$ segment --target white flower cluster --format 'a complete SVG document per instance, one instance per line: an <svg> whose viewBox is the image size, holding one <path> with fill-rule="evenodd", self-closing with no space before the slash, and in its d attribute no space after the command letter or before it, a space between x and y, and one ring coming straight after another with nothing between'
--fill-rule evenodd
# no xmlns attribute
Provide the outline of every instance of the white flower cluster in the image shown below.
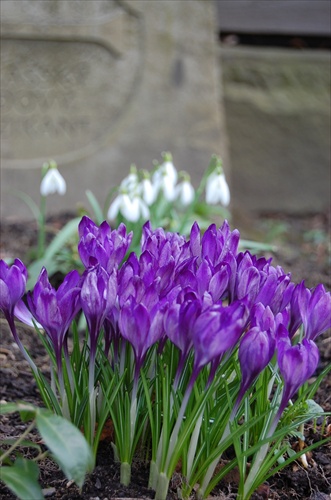
<svg viewBox="0 0 331 500"><path fill-rule="evenodd" d="M141 218L145 220L149 219L150 211L149 207L156 201L160 193L169 202L173 202L176 200L183 206L189 205L194 199L195 195L195 191L190 181L188 174L182 173L183 180L177 185L179 175L169 155L164 157L164 161L154 172L151 177L148 172L143 171L143 179L140 180L136 167L131 167L131 173L120 183L119 192L117 196L110 205L107 216L109 220L115 220L119 213L129 221L136 222Z"/></svg>
<svg viewBox="0 0 331 500"><path fill-rule="evenodd" d="M129 221L136 222L142 219L147 220L150 215L150 208L160 195L170 203L176 202L182 207L187 207L195 200L195 191L190 181L190 176L184 171L178 173L174 165L170 154L166 153L162 164L158 166L151 176L147 171L138 172L135 166L132 166L130 174L122 181L119 187L118 194L111 204L108 211L108 220L115 220L119 213ZM215 204L220 203L224 206L228 206L230 202L230 191L220 162L215 169L208 177L206 183L206 204Z"/></svg>

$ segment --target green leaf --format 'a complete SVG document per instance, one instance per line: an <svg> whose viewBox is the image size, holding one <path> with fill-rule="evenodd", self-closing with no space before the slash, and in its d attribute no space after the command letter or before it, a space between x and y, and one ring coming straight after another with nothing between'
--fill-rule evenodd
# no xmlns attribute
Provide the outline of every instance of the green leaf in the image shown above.
<svg viewBox="0 0 331 500"><path fill-rule="evenodd" d="M92 471L94 467L94 457L91 449L81 432L70 422L62 417L52 414L47 411L40 411L37 416L36 420L38 429L45 443L51 452L55 460L59 465L69 480L74 480L79 487L83 485L86 473Z"/></svg>
<svg viewBox="0 0 331 500"><path fill-rule="evenodd" d="M309 399L304 402L307 404L307 415L311 415L312 418L321 416L324 412L323 408L317 403L312 399Z"/></svg>
<svg viewBox="0 0 331 500"><path fill-rule="evenodd" d="M39 470L36 463L22 458L17 458L13 466L3 466L1 469L1 479L12 492L21 500L43 500L44 498L41 488L38 482Z"/></svg>
<svg viewBox="0 0 331 500"><path fill-rule="evenodd" d="M12 194L23 201L30 209L36 221L38 221L40 217L40 210L38 206L30 196L23 192L19 190L13 189L9 189L9 193Z"/></svg>
<svg viewBox="0 0 331 500"><path fill-rule="evenodd" d="M104 219L102 209L97 199L93 193L89 190L86 190L86 195L94 213L95 222L99 225L103 222Z"/></svg>
<svg viewBox="0 0 331 500"><path fill-rule="evenodd" d="M5 414L17 412L28 412L31 416L31 418L34 418L36 412L36 408L32 405L27 403L1 403L0 408L0 414Z"/></svg>
<svg viewBox="0 0 331 500"><path fill-rule="evenodd" d="M29 440L22 440L19 442L19 446L22 447L26 447L33 448L37 450L41 453L41 446L36 443ZM2 445L7 445L11 446L17 442L17 438L10 438L6 439L1 439L0 441ZM0 455L2 453L1 449L0 451Z"/></svg>
<svg viewBox="0 0 331 500"><path fill-rule="evenodd" d="M249 250L253 252L259 252L266 251L275 252L277 251L277 247L268 243L259 242L255 241L240 239L240 249L243 250Z"/></svg>
<svg viewBox="0 0 331 500"><path fill-rule="evenodd" d="M28 269L29 275L29 279L27 285L28 290L33 287L37 279L42 267L46 267L49 275L53 274L57 269L57 265L54 259L54 257L64 246L73 235L77 234L78 225L81 219L78 217L69 221L57 234L51 242L47 248L43 257L35 261L30 265Z"/></svg>

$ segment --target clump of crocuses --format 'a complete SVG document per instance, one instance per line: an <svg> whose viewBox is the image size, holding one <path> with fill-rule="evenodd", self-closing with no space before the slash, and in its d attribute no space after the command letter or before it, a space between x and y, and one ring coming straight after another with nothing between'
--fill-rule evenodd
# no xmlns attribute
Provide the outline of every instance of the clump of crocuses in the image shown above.
<svg viewBox="0 0 331 500"><path fill-rule="evenodd" d="M78 251L85 269L83 274L73 271L67 275L57 291L49 282L46 269L42 269L34 289L27 294L27 305L23 302L27 277L26 267L17 259L10 267L2 260L0 266L1 307L18 345L32 368L45 403L49 408L68 417L84 432L96 451L104 423L110 418L114 431L111 437L114 455L121 465L121 479L124 484L130 483L131 463L136 455L145 456L150 464L149 486L155 489L157 500L165 500L172 473L180 463L183 478L182 497L188 497L197 484L199 498L206 497L219 480L236 466L239 470L238 496L246 499L279 465L300 456L287 453L289 445L287 437L310 419L320 415L322 409L309 403L323 374L311 385L306 384L318 367L319 353L314 340L331 326L331 297L321 284L309 291L303 283L295 284L283 269L272 265L271 260L238 250L240 232L231 230L227 221L219 229L213 224L202 235L196 222L192 227L189 238L144 224L139 254L129 251L132 236L123 224L113 231L106 221L98 226L87 216L80 221ZM51 377L50 385L36 367L17 335L14 316L20 320L34 325L50 355Z"/></svg>

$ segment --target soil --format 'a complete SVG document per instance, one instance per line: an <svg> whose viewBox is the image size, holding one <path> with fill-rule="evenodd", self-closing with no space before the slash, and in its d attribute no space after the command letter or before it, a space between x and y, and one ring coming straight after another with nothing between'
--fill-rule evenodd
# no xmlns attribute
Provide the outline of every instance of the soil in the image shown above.
<svg viewBox="0 0 331 500"><path fill-rule="evenodd" d="M330 216L324 213L297 217L281 214L263 214L250 220L246 219L237 225L243 237L272 243L276 247L271 254L275 263L282 266L286 272L291 271L295 283L305 279L306 285L310 287L322 282L327 289L331 289L330 276L331 255L330 250ZM75 485L69 482L49 458L40 463L40 481L46 498L69 500L108 500L123 499L130 500L154 498L154 492L147 487L149 469L144 462L135 461L133 465L132 481L129 487L123 487L119 481L119 465L114 462L110 443L103 439L98 450L96 469L86 480L81 493ZM296 499L326 500L331 498L331 438L329 443L314 450L308 457L309 467L305 469L300 462L295 462L271 478L254 493L253 500L271 499L275 500ZM0 399L7 402L21 400L42 406L36 385L26 362L22 357L12 338L4 318L0 316L1 338L0 356L1 371ZM36 244L36 227L34 223L21 223L17 221L1 221L0 258L20 257L25 263L28 251ZM42 345L38 342L31 329L18 324L18 332L23 342L44 374L48 375L48 360ZM18 437L26 427L17 414L2 416L0 420L0 438ZM235 499L237 484L236 470L221 482L212 493L211 500ZM320 385L315 400L326 411L331 412L331 374ZM331 361L331 339L329 331L318 339L321 356L319 372ZM322 429L330 430L330 418L326 427L322 428L321 422L317 422L317 427L307 424L305 430L306 442L309 444L323 438ZM48 220L49 238L70 218L71 214L63 214ZM177 473L173 475L167 500L175 500L179 498L177 490L181 483L181 475ZM0 482L0 499L10 500L17 498ZM35 441L40 440L36 433L30 437ZM27 450L27 456L33 456L34 450Z"/></svg>

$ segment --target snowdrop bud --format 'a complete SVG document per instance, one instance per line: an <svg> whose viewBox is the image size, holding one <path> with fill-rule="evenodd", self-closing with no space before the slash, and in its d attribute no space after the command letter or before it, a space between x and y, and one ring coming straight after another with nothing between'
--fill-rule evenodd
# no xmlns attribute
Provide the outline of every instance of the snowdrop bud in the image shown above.
<svg viewBox="0 0 331 500"><path fill-rule="evenodd" d="M225 206L228 206L230 202L230 191L221 165L219 165L210 175L207 180L206 185L206 204L215 204L220 203Z"/></svg>
<svg viewBox="0 0 331 500"><path fill-rule="evenodd" d="M40 192L42 196L47 196L54 193L58 192L60 195L64 195L66 191L66 183L64 179L58 170L56 163L52 161L48 164L48 169L43 177L40 187Z"/></svg>

